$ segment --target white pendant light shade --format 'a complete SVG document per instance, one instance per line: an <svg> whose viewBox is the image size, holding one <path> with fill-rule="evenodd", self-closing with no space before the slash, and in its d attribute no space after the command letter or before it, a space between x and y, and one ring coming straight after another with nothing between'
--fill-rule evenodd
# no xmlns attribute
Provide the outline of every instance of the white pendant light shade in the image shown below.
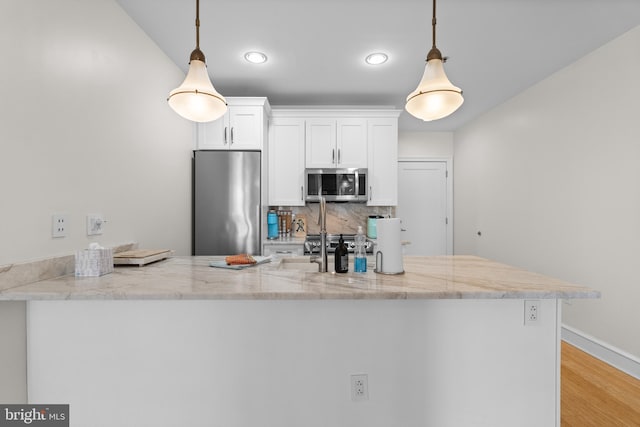
<svg viewBox="0 0 640 427"><path fill-rule="evenodd" d="M442 59L428 59L423 76L416 90L408 95L405 109L412 115L425 121L431 121L443 118L451 114L461 106L464 100L462 94L462 90L451 83L445 73Z"/></svg>
<svg viewBox="0 0 640 427"><path fill-rule="evenodd" d="M200 38L199 33L200 22L199 17L199 0L196 0L196 48L191 52L188 72L186 77L182 84L177 88L171 91L167 100L171 108L179 115L189 120L197 122L208 122L213 121L223 116L227 110L227 106L225 98L215 90L207 72L206 61L204 53L200 50L199 43Z"/></svg>
<svg viewBox="0 0 640 427"><path fill-rule="evenodd" d="M433 0L432 35L432 47L427 56L427 62L423 76L416 90L411 93L407 96L405 108L409 113L416 117L425 121L431 121L440 119L448 116L457 110L463 104L462 90L451 83L445 73L443 65L443 57L436 45L436 0Z"/></svg>
<svg viewBox="0 0 640 427"><path fill-rule="evenodd" d="M226 101L224 97L216 91L211 82L208 75L206 65L203 61L192 59L190 62L189 69L186 77L182 84L177 88L170 92L168 102L171 107L176 113L185 118L197 122L207 122L215 120L224 115L227 109Z"/></svg>

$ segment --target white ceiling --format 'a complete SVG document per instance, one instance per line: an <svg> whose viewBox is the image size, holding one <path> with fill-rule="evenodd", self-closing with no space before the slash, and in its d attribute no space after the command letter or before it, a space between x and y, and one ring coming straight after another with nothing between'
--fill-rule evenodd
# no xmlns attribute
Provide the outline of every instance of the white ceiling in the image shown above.
<svg viewBox="0 0 640 427"><path fill-rule="evenodd" d="M403 109L406 96L416 87L423 73L426 54L431 46L432 0L200 0L201 37L200 46L206 56L209 71L216 89L225 96L267 96L272 105L383 105ZM449 60L444 67L452 83L464 89L465 104L448 118L432 122L423 122L403 112L400 121L401 130L449 131L453 130L632 28L640 24L640 0L437 0L437 46ZM195 0L116 0L162 50L186 72L190 53L195 48ZM375 51L386 52L390 58L386 64L374 67L365 65L364 56ZM250 65L242 57L249 50L258 50L268 54L267 64Z"/></svg>

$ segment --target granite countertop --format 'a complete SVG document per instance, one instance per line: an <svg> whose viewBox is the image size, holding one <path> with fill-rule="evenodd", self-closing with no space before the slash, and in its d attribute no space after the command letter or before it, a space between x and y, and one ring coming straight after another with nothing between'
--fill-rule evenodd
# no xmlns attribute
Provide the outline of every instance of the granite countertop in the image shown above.
<svg viewBox="0 0 640 427"><path fill-rule="evenodd" d="M543 299L598 298L600 294L594 290L478 257L464 256L413 257L408 255L404 259L405 275L386 275L374 273L371 264L366 273L334 274L281 269L279 260L238 271L208 267L209 263L223 257L175 257L142 267L128 266L116 267L114 273L92 278L79 278L69 275L8 288L0 291L0 300L139 300L172 299L176 300L269 299L295 300L312 299L473 299L534 298Z"/></svg>

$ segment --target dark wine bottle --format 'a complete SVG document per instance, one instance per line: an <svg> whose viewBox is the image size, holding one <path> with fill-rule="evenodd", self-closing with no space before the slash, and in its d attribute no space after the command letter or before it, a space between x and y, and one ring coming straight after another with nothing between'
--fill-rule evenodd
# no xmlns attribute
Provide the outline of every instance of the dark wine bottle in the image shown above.
<svg viewBox="0 0 640 427"><path fill-rule="evenodd" d="M336 248L334 257L335 269L336 273L348 273L348 251L346 246L344 242L342 234L341 233L338 244Z"/></svg>

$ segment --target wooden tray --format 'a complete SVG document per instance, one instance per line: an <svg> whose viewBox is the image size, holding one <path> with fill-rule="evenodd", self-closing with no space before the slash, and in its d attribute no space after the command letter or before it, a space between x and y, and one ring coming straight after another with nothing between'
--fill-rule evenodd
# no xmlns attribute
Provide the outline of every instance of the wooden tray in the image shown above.
<svg viewBox="0 0 640 427"><path fill-rule="evenodd" d="M113 255L114 261L114 265L135 265L142 266L157 261L168 258L172 252L171 250L163 249L139 249L137 250L131 250L117 253Z"/></svg>

